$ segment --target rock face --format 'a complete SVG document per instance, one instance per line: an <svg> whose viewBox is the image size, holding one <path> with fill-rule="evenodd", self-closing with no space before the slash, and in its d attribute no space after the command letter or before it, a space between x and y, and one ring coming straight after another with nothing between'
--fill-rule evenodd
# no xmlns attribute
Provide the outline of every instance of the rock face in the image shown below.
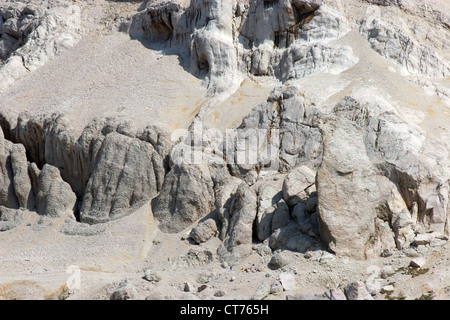
<svg viewBox="0 0 450 320"><path fill-rule="evenodd" d="M23 209L36 210L39 214L54 217L58 217L67 214L73 214L76 206L76 197L69 184L63 181L59 171L56 167L46 164L40 171L35 164L27 161L25 149L22 144L14 144L4 138L3 132L0 132L0 143L3 151L1 160L2 168L0 177L2 188L0 194L0 205L8 208L15 209L21 208Z"/></svg>
<svg viewBox="0 0 450 320"><path fill-rule="evenodd" d="M244 183L241 183L238 187L232 201L230 209L231 217L229 224L228 230L222 245L217 249L221 260L226 262L231 265L236 263L250 253L252 248L252 225L257 213L257 197L255 191Z"/></svg>
<svg viewBox="0 0 450 320"><path fill-rule="evenodd" d="M397 1L241 0L235 1L213 0L144 1L130 21L129 35L163 54L178 54L185 69L204 81L208 93L199 104L187 137L174 143L166 130L153 124L139 131L131 122L104 117L93 119L78 136L62 111L56 114L25 112L14 116L0 109L0 203L5 217L12 215L9 210L34 210L41 215L57 218L69 213L85 224L103 223L126 216L150 200L153 214L162 232L179 233L189 228L191 237L198 245L219 237L218 258L223 265L234 266L252 252L254 242L262 242L266 251L287 250L299 252L326 248L337 255L360 259L378 258L383 252L443 241L450 230L450 137L446 128L450 95L447 79L450 73L448 28L450 15L439 6L429 12L426 4L414 9L411 1ZM54 6L41 10L27 5L0 9L0 89L7 88L24 73L34 72L64 48L71 48L81 35L80 10L77 6ZM215 107L240 89L244 79L271 86L272 91L241 120L222 141L216 142L205 130L193 136L197 124L202 122L206 109ZM346 291L348 297L359 298L360 283L353 284ZM438 23L434 32L427 32L432 21ZM67 233L77 229L68 224Z"/></svg>
<svg viewBox="0 0 450 320"><path fill-rule="evenodd" d="M70 5L58 2L44 1L45 4L27 4L20 2L0 7L0 90L6 89L19 79L42 66L55 57L59 52L72 47L80 40L83 32L81 24L81 9L76 5Z"/></svg>
<svg viewBox="0 0 450 320"><path fill-rule="evenodd" d="M2 205L12 208L24 207L32 210L36 206L38 212L52 216L58 216L57 210L71 211L77 215L81 221L92 224L123 217L156 195L162 186L166 169L166 159L171 144L163 130L150 126L139 132L135 132L125 123L118 123L111 119L95 120L85 129L79 139L75 138L67 121L63 116L56 114L32 117L27 114L20 114L15 125L12 121L5 128L8 136L18 144L14 144L2 137L2 141L9 153L5 155L3 174L4 179L8 178L2 193ZM52 203L59 203L60 207L51 209ZM78 204L74 205L77 197Z"/></svg>
<svg viewBox="0 0 450 320"><path fill-rule="evenodd" d="M128 214L130 210L140 205L158 192L162 185L164 174L163 160L150 143L115 132L112 132L106 136L101 145L95 165L93 169L93 173L86 186L81 209L81 220L85 222L100 222L118 218Z"/></svg>
<svg viewBox="0 0 450 320"><path fill-rule="evenodd" d="M178 1L149 1L144 10L133 18L131 34L136 37L145 37L155 42L161 42L169 50L176 48L189 63L189 68L194 74L206 75L210 95L234 91L246 72L259 76L266 75L274 76L284 81L302 77L316 71L325 70L332 72L340 72L355 64L357 60L349 47L325 45L317 41L343 36L349 29L342 18L320 9L321 1L278 0L274 1ZM322 32L323 25L332 25L328 32ZM308 27L302 28L307 23Z"/></svg>
<svg viewBox="0 0 450 320"><path fill-rule="evenodd" d="M392 227L397 248L405 248L411 244L415 236L415 230L422 227L428 230L438 230L442 233L447 232L448 210L448 183L449 171L448 152L443 142L432 138L428 140L420 129L403 121L385 105L369 105L362 107L360 103L351 98L346 98L337 105L333 111L343 118L325 120L321 127L324 139L324 159L318 172L319 211L321 223L321 234L338 253L340 251L336 235L341 232L348 232L347 236L337 237L350 242L340 247L345 250L353 244L361 259L365 250L372 245L374 234L374 219L378 218L389 223ZM432 161L429 157L430 153L422 153L421 148L428 149L431 144L438 150L442 150L442 157L437 155ZM439 169L428 167L438 159L442 165ZM437 206L427 205L437 198L442 199ZM329 160L333 169L329 171ZM357 240L353 238L355 234L359 235ZM365 220L352 223L360 218ZM339 227L336 223L343 223Z"/></svg>
<svg viewBox="0 0 450 320"><path fill-rule="evenodd" d="M38 213L52 217L58 217L66 213L74 213L76 202L76 197L71 188L70 185L63 181L57 168L50 165L46 164L40 172L38 178L38 184L36 200L37 200L37 209Z"/></svg>
<svg viewBox="0 0 450 320"><path fill-rule="evenodd" d="M152 206L155 217L161 222L161 230L172 232L179 232L203 216L212 211L214 202L213 193L213 182L209 170L207 166L185 165L176 165L167 175L164 181L160 194L155 198Z"/></svg>

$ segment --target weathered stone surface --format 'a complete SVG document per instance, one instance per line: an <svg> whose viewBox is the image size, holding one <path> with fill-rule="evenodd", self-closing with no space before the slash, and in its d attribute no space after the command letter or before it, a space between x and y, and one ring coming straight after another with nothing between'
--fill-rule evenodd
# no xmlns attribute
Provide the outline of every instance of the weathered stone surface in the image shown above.
<svg viewBox="0 0 450 320"><path fill-rule="evenodd" d="M208 264L213 261L214 257L213 253L207 250L198 250L190 249L186 255L182 255L175 258L172 262L173 266L177 268L194 268L203 266Z"/></svg>
<svg viewBox="0 0 450 320"><path fill-rule="evenodd" d="M347 300L373 300L373 298L367 290L365 284L361 281L356 281L358 282L353 282L348 284L344 289Z"/></svg>
<svg viewBox="0 0 450 320"><path fill-rule="evenodd" d="M163 160L150 143L149 143L114 132L106 136L101 145L92 175L87 183L80 214L81 221L92 223L104 222L122 217L156 195L161 186L164 174Z"/></svg>
<svg viewBox="0 0 450 320"><path fill-rule="evenodd" d="M218 231L217 226L217 224L215 220L211 218L207 219L207 220L199 222L199 224L191 230L190 234L189 234L192 239L199 244L207 241L216 235Z"/></svg>
<svg viewBox="0 0 450 320"><path fill-rule="evenodd" d="M38 186L36 200L37 198L37 209L38 213L44 215L52 217L58 217L68 213L73 213L76 205L76 196L69 184L63 181L57 168L47 164L46 163L41 171L40 170L39 177Z"/></svg>
<svg viewBox="0 0 450 320"><path fill-rule="evenodd" d="M345 255L357 258L364 258L364 248L374 232L374 219L378 215L373 203L378 201L379 193L374 176L376 171L364 151L365 147L362 135L362 130L354 124L343 119L330 119L324 121L321 127L324 141L324 154L321 166L318 172L317 183L317 190L320 197L319 203L320 231L323 240L329 244L330 249L340 255Z"/></svg>
<svg viewBox="0 0 450 320"><path fill-rule="evenodd" d="M308 200L312 193L316 191L315 182L316 173L309 168L305 166L300 166L295 168L291 172L286 175L283 185L283 197L288 204L292 206L296 205L299 202Z"/></svg>
<svg viewBox="0 0 450 320"><path fill-rule="evenodd" d="M205 165L196 165L182 164L180 165L175 165L172 169L166 176L159 195L152 201L152 209L155 217L160 223L160 228L165 232L179 232L212 211L214 207L214 196L213 183L209 168Z"/></svg>
<svg viewBox="0 0 450 320"><path fill-rule="evenodd" d="M26 5L21 2L16 3L11 3L9 7L0 8L5 12L2 18L2 24L0 24L0 61L3 62L0 68L0 90L4 90L10 86L17 80L42 66L57 56L60 52L72 47L79 41L83 32L81 25L81 8L76 5L70 5L58 3L49 3L45 7L31 3Z"/></svg>
<svg viewBox="0 0 450 320"><path fill-rule="evenodd" d="M257 214L257 199L256 192L245 183L241 183L238 187L232 201L230 209L231 218L227 234L221 245L219 246L218 251L219 258L223 264L225 262L229 265L233 265L246 256L250 254L252 250L253 224Z"/></svg>

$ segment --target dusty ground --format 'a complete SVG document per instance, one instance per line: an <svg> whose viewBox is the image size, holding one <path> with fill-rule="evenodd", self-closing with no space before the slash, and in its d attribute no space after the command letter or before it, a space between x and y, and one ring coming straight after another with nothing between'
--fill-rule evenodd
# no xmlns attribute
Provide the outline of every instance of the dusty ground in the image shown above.
<svg viewBox="0 0 450 320"><path fill-rule="evenodd" d="M287 295L321 293L355 281L381 281L383 285L392 284L396 290L392 293L375 295L375 299L450 299L450 244L435 248L421 246L415 250L396 252L391 256L370 261L354 261L344 258L329 256L322 251L303 253L285 252L292 262L282 268L274 270L268 266L271 255L262 256L255 251L238 265L230 269L221 267L217 259L203 265L188 265L182 262L189 251L209 251L215 258L215 251L219 243L217 237L201 245L194 245L187 236L189 229L177 234L164 234L160 232L147 204L133 214L120 220L107 223L107 227L102 234L93 236L71 236L60 234L59 229L64 219L39 222L39 215L29 211L21 225L12 230L0 233L0 255L2 259L0 266L0 298L5 299L108 299L124 280L128 283L126 287L134 299L252 299L262 283L272 284L284 273L293 274L296 286L291 289L269 295L266 299L285 300ZM427 262L419 271L407 268L414 256L426 256ZM158 281L148 281L143 278L145 269L154 270L162 278ZM386 265L392 266L394 273L383 279L374 276ZM184 292L185 282L191 283L191 292ZM198 287L206 285L205 289L199 292ZM222 296L216 296L219 291L223 291Z"/></svg>

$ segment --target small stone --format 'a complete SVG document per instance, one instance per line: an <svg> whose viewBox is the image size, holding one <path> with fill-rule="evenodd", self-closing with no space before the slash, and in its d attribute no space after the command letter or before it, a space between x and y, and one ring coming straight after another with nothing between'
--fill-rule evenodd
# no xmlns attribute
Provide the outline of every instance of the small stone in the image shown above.
<svg viewBox="0 0 450 320"><path fill-rule="evenodd" d="M294 275L291 273L281 273L280 276L280 281L285 291L293 290L296 286L296 283Z"/></svg>
<svg viewBox="0 0 450 320"><path fill-rule="evenodd" d="M223 290L219 290L213 294L215 295L213 296L218 297L222 297L226 295L226 294Z"/></svg>
<svg viewBox="0 0 450 320"><path fill-rule="evenodd" d="M393 285L385 285L387 286L383 286L381 289L381 293L385 294L386 293L390 293L394 291L395 289Z"/></svg>
<svg viewBox="0 0 450 320"><path fill-rule="evenodd" d="M143 278L148 281L153 282L159 282L162 278L160 274L150 269L146 269L145 271L144 269L144 276Z"/></svg>
<svg viewBox="0 0 450 320"><path fill-rule="evenodd" d="M292 261L288 255L286 253L282 252L276 252L272 257L269 263L269 267L273 269L278 269L283 267L287 265Z"/></svg>
<svg viewBox="0 0 450 320"><path fill-rule="evenodd" d="M132 300L135 298L136 294L135 289L133 285L129 283L127 279L125 279L125 280L121 282L116 290L111 294L110 299L111 300Z"/></svg>
<svg viewBox="0 0 450 320"><path fill-rule="evenodd" d="M380 255L382 257L387 257L392 256L393 253L388 249L384 249Z"/></svg>
<svg viewBox="0 0 450 320"><path fill-rule="evenodd" d="M408 249L403 250L404 254L408 257L418 257L419 255L417 251L412 248L408 248Z"/></svg>
<svg viewBox="0 0 450 320"><path fill-rule="evenodd" d="M414 240L414 243L417 245L426 245L430 243L432 238L433 237L429 234L417 234Z"/></svg>
<svg viewBox="0 0 450 320"><path fill-rule="evenodd" d="M284 292L283 291L283 287L280 281L278 280L277 280L271 285L270 289L270 293L272 294L276 294Z"/></svg>
<svg viewBox="0 0 450 320"><path fill-rule="evenodd" d="M191 283L187 282L185 282L184 285L184 292L192 292L193 288L193 285Z"/></svg>
<svg viewBox="0 0 450 320"><path fill-rule="evenodd" d="M206 289L207 287L208 286L204 284L204 285L199 286L197 289L198 292L200 292Z"/></svg>
<svg viewBox="0 0 450 320"><path fill-rule="evenodd" d="M437 238L432 238L430 242L430 246L433 247L438 247L442 246L448 242L445 240L444 240Z"/></svg>
<svg viewBox="0 0 450 320"><path fill-rule="evenodd" d="M330 289L330 300L347 300L347 299L343 290L339 288L333 288L335 289Z"/></svg>
<svg viewBox="0 0 450 320"><path fill-rule="evenodd" d="M423 267L424 264L425 266L426 260L424 257L418 257L411 260L410 265L410 266L415 268L419 268Z"/></svg>
<svg viewBox="0 0 450 320"><path fill-rule="evenodd" d="M270 294L270 290L271 286L266 282L262 282L258 287L255 292L253 296L252 295L251 300L261 300L268 296Z"/></svg>
<svg viewBox="0 0 450 320"><path fill-rule="evenodd" d="M346 296L348 300L373 300L373 298L366 288L366 285L361 281L356 281L358 282L353 282L347 285L344 290Z"/></svg>
<svg viewBox="0 0 450 320"><path fill-rule="evenodd" d="M319 262L321 263L325 263L335 258L335 256L331 253L325 251L320 258Z"/></svg>
<svg viewBox="0 0 450 320"><path fill-rule="evenodd" d="M395 270L394 269L391 265L386 265L388 266L384 266L380 271L380 277L383 279L385 279L394 274L395 274Z"/></svg>

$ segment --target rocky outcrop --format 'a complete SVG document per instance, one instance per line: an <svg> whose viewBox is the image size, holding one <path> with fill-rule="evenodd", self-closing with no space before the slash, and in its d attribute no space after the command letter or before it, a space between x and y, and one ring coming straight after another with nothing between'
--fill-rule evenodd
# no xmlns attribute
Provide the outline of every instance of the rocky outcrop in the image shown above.
<svg viewBox="0 0 450 320"><path fill-rule="evenodd" d="M110 132L103 140L96 159L92 174L87 183L80 212L81 221L90 223L101 222L122 217L157 194L162 185L165 172L162 158L150 143L115 132Z"/></svg>
<svg viewBox="0 0 450 320"><path fill-rule="evenodd" d="M391 233L398 249L406 248L412 243L417 233L427 230L448 233L449 206L448 201L448 186L450 167L448 146L442 141L427 137L421 129L403 121L386 105L363 104L351 98L346 98L334 108L334 112L339 118L327 118L321 125L324 142L324 158L318 173L319 212L321 224L321 235L335 252L359 258L363 258L375 241L385 234L385 228L380 228L380 219L388 223L392 228ZM439 155L427 150L432 146L436 150L440 150ZM338 242L343 240L342 247Z"/></svg>
<svg viewBox="0 0 450 320"><path fill-rule="evenodd" d="M259 76L267 75L274 76L283 81L300 78L317 71L339 73L358 62L349 47L326 44L330 40L343 36L349 29L343 18L320 8L321 1L300 0L254 1L189 1L173 0L148 2L146 8L134 17L130 31L131 35L138 38L143 37L153 42L159 43L170 52L180 54L188 64L188 69L194 74L205 78L210 96L226 93L231 93L237 89L245 74L249 73Z"/></svg>
<svg viewBox="0 0 450 320"><path fill-rule="evenodd" d="M3 115L3 128L14 144L3 138L4 149L10 152L4 155L4 179L8 178L2 193L2 205L12 208L24 207L30 209L34 209L43 214L58 216L57 210L65 211L70 210L83 222L92 224L118 218L131 213L135 208L154 197L161 189L167 168L167 158L171 142L164 130L150 125L141 131L136 131L126 123L119 123L111 119L95 120L88 125L77 140L66 118L58 114L31 116L27 114L20 114L16 124ZM52 210L52 202L58 202L61 207ZM74 192L78 200L75 206L75 198Z"/></svg>
<svg viewBox="0 0 450 320"><path fill-rule="evenodd" d="M255 107L243 120L238 129L237 138L241 140L257 138L257 147L255 159L250 158L245 161L241 159L241 151L237 148L230 166L233 174L253 183L255 179L254 172L258 170L275 170L281 172L287 172L296 167L302 165L312 168L317 168L321 162L322 150L321 134L316 122L319 112L302 94L298 87L292 86L281 86L273 89L266 102Z"/></svg>
<svg viewBox="0 0 450 320"><path fill-rule="evenodd" d="M219 260L225 265L234 265L252 252L253 222L257 213L257 199L256 192L245 183L241 183L238 187L233 197L232 203L230 207L231 218L229 224L228 229L222 244L219 246L218 250Z"/></svg>
<svg viewBox="0 0 450 320"><path fill-rule="evenodd" d="M53 166L45 164L42 170L38 169L35 163L28 162L23 144L14 144L4 138L3 132L0 131L1 160L2 168L0 177L2 188L0 192L0 205L12 209L36 210L41 215L52 217L59 217L68 214L73 215L76 205L76 197L69 184L62 180L59 170Z"/></svg>
<svg viewBox="0 0 450 320"><path fill-rule="evenodd" d="M10 86L17 80L47 63L56 56L59 52L72 47L80 40L83 32L81 24L81 10L79 6L55 2L44 1L47 4L27 4L19 2L0 7L0 90L4 90Z"/></svg>
<svg viewBox="0 0 450 320"><path fill-rule="evenodd" d="M154 216L160 223L161 230L168 232L179 232L207 214L213 210L214 199L213 182L209 168L205 165L175 165L172 169L166 176L159 195L152 201L152 208Z"/></svg>

